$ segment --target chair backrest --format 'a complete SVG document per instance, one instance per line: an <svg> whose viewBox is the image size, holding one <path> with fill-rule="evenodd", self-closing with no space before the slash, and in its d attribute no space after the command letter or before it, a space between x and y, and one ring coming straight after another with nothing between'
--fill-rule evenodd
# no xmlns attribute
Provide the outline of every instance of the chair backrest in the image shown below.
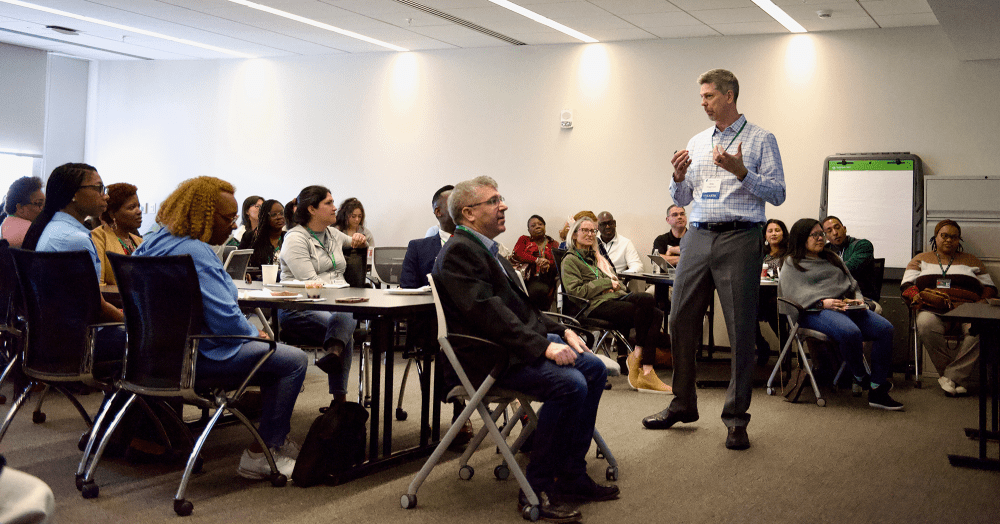
<svg viewBox="0 0 1000 524"><path fill-rule="evenodd" d="M445 314L435 282L434 278L431 274L427 274L428 281L431 289L436 311L438 327L438 342L447 359L460 382L470 396L476 391L476 388L471 382L464 370L448 338L448 330Z"/></svg>
<svg viewBox="0 0 1000 524"><path fill-rule="evenodd" d="M244 280L250 258L253 253L253 249L237 249L230 252L224 263L225 271L235 280Z"/></svg>
<svg viewBox="0 0 1000 524"><path fill-rule="evenodd" d="M16 316L17 305L20 301L19 290L16 271L10 252L9 242L5 239L0 239L0 325L5 326L11 326Z"/></svg>
<svg viewBox="0 0 1000 524"><path fill-rule="evenodd" d="M85 251L55 252L40 252L10 249L21 288L26 325L23 368L31 377L55 379L91 374L92 363L88 358L90 325L98 323L101 306L99 283L90 254Z"/></svg>
<svg viewBox="0 0 1000 524"><path fill-rule="evenodd" d="M876 258L873 260L872 271L872 276L873 296L869 297L871 299L876 302L880 301L884 277L885 263L885 258Z"/></svg>
<svg viewBox="0 0 1000 524"><path fill-rule="evenodd" d="M225 262L231 252L237 249L237 245L226 244L218 246L213 246L213 249L219 258L221 262Z"/></svg>
<svg viewBox="0 0 1000 524"><path fill-rule="evenodd" d="M380 280L392 285L398 285L403 263L407 248L405 247L374 247L373 264L374 270Z"/></svg>
<svg viewBox="0 0 1000 524"><path fill-rule="evenodd" d="M150 257L123 256L109 253L108 257L117 280L124 310L127 335L127 347L123 374L124 384L144 389L164 392L190 388L193 381L190 371L195 348L189 345L189 336L200 334L202 329L203 305L199 282L193 260L189 255Z"/></svg>

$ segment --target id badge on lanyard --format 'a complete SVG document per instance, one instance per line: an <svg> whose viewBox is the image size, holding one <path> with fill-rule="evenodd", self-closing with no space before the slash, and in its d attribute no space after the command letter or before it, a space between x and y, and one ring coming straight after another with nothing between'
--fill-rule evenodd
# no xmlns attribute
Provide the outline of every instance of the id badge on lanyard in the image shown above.
<svg viewBox="0 0 1000 524"><path fill-rule="evenodd" d="M704 199L718 200L720 198L722 177L712 177L707 179L703 182L701 198Z"/></svg>
<svg viewBox="0 0 1000 524"><path fill-rule="evenodd" d="M950 289L951 285L951 278L940 278L936 280L936 287L939 289Z"/></svg>

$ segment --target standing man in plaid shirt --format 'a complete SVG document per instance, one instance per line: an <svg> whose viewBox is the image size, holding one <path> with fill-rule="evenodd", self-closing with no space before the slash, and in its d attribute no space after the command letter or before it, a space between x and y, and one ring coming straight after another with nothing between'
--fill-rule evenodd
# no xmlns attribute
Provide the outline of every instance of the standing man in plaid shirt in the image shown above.
<svg viewBox="0 0 1000 524"><path fill-rule="evenodd" d="M750 446L746 429L751 395L760 271L763 257L763 225L766 220L765 202L780 206L785 200L785 183L780 155L774 135L750 122L737 110L739 82L729 70L713 69L699 76L701 105L715 125L693 137L685 150L677 151L672 158L673 172L670 190L674 203L682 207L692 204L689 230L681 242L682 257L677 271L669 326L674 361L673 390L675 397L667 409L643 419L643 425L650 429L667 429L678 422L689 423L699 419L695 381L695 355L702 336L702 319L717 290L725 318L732 352L732 373L722 416L728 431L726 448L741 450Z"/></svg>

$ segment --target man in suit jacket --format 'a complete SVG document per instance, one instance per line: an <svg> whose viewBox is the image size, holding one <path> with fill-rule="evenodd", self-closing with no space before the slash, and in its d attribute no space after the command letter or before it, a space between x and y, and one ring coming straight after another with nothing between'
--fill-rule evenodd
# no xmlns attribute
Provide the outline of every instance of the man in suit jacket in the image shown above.
<svg viewBox="0 0 1000 524"><path fill-rule="evenodd" d="M493 239L505 230L504 213L507 208L498 192L496 182L487 176L457 184L449 200L449 211L457 226L455 232L439 253L433 273L450 331L493 341L507 350L501 353L490 346L468 345L455 348L464 368L474 382L483 380L496 363L506 360L507 366L496 381L499 386L533 395L545 403L540 413L526 476L541 500L542 519L564 521L579 519L579 513L562 502L571 499L587 501L608 500L618 497L618 486L599 486L586 474L586 456L593 434L597 410L607 377L606 367L575 333L544 315L532 306L509 261L497 255L498 245ZM518 502L523 506L527 502L522 492Z"/></svg>
<svg viewBox="0 0 1000 524"><path fill-rule="evenodd" d="M434 235L409 241L402 265L400 279L400 288L418 288L428 285L427 275L433 268L435 259L444 244L451 236L455 229L455 224L448 213L447 204L453 186L448 185L437 191L432 200L432 208L435 216L439 223L438 230Z"/></svg>

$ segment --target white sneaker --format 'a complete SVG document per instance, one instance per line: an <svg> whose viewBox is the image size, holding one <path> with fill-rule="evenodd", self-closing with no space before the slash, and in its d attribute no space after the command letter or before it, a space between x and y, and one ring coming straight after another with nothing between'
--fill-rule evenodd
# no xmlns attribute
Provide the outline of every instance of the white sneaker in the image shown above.
<svg viewBox="0 0 1000 524"><path fill-rule="evenodd" d="M968 392L967 388L963 387L965 386L956 385L955 388L955 393L958 395L966 395Z"/></svg>
<svg viewBox="0 0 1000 524"><path fill-rule="evenodd" d="M241 476L245 478L257 480L265 478L271 474L271 470L264 453L255 453L248 450L245 450L241 458L237 473ZM295 460L280 453L277 447L271 450L274 460L279 472L290 478L295 466Z"/></svg>
<svg viewBox="0 0 1000 524"><path fill-rule="evenodd" d="M948 395L955 395L957 392L954 382L948 378L944 376L940 376L938 380L940 386L944 392Z"/></svg>
<svg viewBox="0 0 1000 524"><path fill-rule="evenodd" d="M300 451L300 447L297 443L290 439L286 437L285 443L275 450L282 455L290 458L294 460L297 460Z"/></svg>

